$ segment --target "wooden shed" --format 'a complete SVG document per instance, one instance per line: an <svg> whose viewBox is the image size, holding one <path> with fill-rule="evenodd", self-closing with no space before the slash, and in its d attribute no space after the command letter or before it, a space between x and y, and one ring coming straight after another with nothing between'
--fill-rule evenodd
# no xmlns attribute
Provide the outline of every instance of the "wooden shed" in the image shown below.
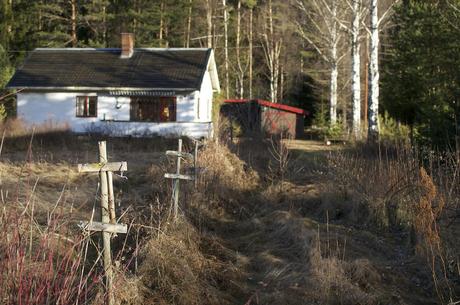
<svg viewBox="0 0 460 305"><path fill-rule="evenodd" d="M242 134L246 134L262 133L272 135L286 132L289 137L298 138L303 135L304 125L304 118L309 113L302 109L282 104L279 104L259 99L236 99L231 100L225 100L220 111L222 116L228 119L233 126L240 126Z"/></svg>

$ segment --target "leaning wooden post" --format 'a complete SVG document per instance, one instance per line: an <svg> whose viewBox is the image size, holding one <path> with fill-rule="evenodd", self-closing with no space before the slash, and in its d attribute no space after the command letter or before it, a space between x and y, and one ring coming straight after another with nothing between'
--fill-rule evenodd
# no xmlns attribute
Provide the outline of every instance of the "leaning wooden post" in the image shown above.
<svg viewBox="0 0 460 305"><path fill-rule="evenodd" d="M165 178L173 180L173 192L172 196L173 214L174 220L176 220L178 215L179 198L180 184L180 180L194 180L193 176L186 175L182 175L180 171L181 171L181 158L186 157L190 159L194 157L190 153L182 152L182 139L179 139L178 144L178 151L166 151L166 155L173 156L177 157L176 170L175 174L166 173Z"/></svg>
<svg viewBox="0 0 460 305"><path fill-rule="evenodd" d="M84 221L80 222L80 227L85 230L90 231L102 232L103 248L103 261L105 274L106 304L111 305L115 304L113 289L113 270L111 252L111 237L119 233L127 234L127 225L123 224L118 224L116 221L113 185L113 172L123 172L127 171L127 162L108 162L106 147L106 141L98 142L99 146L99 162L91 164L78 164L78 171L81 173L99 173L101 194L100 198L101 208L101 222L94 221L92 220L88 222Z"/></svg>
<svg viewBox="0 0 460 305"><path fill-rule="evenodd" d="M174 219L176 219L178 214L179 195L180 183L180 179L175 179L174 182L173 201L174 199ZM178 139L178 151L176 167L176 175L180 175L181 162L182 144L182 139Z"/></svg>
<svg viewBox="0 0 460 305"><path fill-rule="evenodd" d="M196 140L195 139L194 156L194 185L196 190L198 183L198 163L198 145L200 143Z"/></svg>
<svg viewBox="0 0 460 305"><path fill-rule="evenodd" d="M107 171L108 192L109 213L110 218L110 222L111 224L115 224L116 223L115 206L115 202L113 184L113 174L111 171Z"/></svg>
<svg viewBox="0 0 460 305"><path fill-rule="evenodd" d="M113 286L113 273L111 253L111 244L110 239L112 234L106 231L102 231L103 247L103 259L105 275L105 284L106 288L108 305L114 305ZM101 202L101 211L102 223L110 223L111 217L109 207L109 192L107 172L100 171L99 176L100 176ZM106 141L103 141L98 142L99 146L99 164L106 164L107 160Z"/></svg>

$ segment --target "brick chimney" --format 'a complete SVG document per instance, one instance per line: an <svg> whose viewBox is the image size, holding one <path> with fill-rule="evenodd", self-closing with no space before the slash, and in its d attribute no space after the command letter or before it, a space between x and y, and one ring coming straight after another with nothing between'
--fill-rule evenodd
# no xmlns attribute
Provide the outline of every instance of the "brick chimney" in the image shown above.
<svg viewBox="0 0 460 305"><path fill-rule="evenodd" d="M132 33L121 33L121 58L129 58L133 55L134 51L134 34Z"/></svg>

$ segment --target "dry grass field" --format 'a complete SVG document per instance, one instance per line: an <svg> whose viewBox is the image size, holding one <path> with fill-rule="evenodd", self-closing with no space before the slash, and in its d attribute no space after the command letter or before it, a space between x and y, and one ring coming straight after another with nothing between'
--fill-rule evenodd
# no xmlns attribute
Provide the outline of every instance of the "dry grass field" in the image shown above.
<svg viewBox="0 0 460 305"><path fill-rule="evenodd" d="M109 160L128 162L127 178L115 176L116 206L120 221L129 225L128 234L120 234L112 240L116 273L114 285L118 304L246 304L393 304L454 304L459 300L458 197L457 159L453 156L424 158L403 147L372 149L364 147L347 147L322 149L320 144L267 141L244 140L226 145L209 142L200 149L198 162L201 169L196 189L192 183L181 184L180 217L174 222L170 215L171 185L162 175L174 168L174 162L165 156L165 151L177 148L175 139L107 139ZM32 134L7 131L0 156L0 226L3 233L0 237L0 304L102 304L104 297L99 235L84 235L77 225L79 221L98 217L98 175L78 174L76 164L96 161L98 135L77 136L55 128ZM192 150L192 144L185 140L185 150ZM186 162L185 171L193 165Z"/></svg>

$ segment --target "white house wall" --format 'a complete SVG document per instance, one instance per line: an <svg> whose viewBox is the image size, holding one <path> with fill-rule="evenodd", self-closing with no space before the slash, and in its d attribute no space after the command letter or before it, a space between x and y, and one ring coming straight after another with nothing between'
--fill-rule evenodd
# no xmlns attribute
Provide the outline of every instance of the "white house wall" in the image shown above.
<svg viewBox="0 0 460 305"><path fill-rule="evenodd" d="M48 123L60 125L61 124L67 124L71 130L78 132L83 132L87 124L98 121L98 118L76 118L76 99L77 93L62 93L18 93L17 98L17 108L18 116L30 125L40 125L48 122ZM96 94L87 94L91 96Z"/></svg>
<svg viewBox="0 0 460 305"><path fill-rule="evenodd" d="M166 135L187 135L195 137L208 137L211 132L212 126L209 120L202 119L196 120L196 97L201 96L198 91L184 96L177 96L177 122L160 123L140 122L128 122L130 118L130 97L117 97L94 93L61 92L57 93L25 93L17 94L17 102L18 116L30 125L41 125L47 123L68 125L71 130L75 132L100 131L119 136L131 135L136 136L153 134ZM97 117L93 118L82 118L76 117L76 99L77 95L98 95Z"/></svg>
<svg viewBox="0 0 460 305"><path fill-rule="evenodd" d="M199 104L197 101L197 105L199 113L199 119L197 116L197 121L202 122L210 122L211 120L212 105L213 95L213 91L210 73L207 71L204 76L200 92L199 93Z"/></svg>

